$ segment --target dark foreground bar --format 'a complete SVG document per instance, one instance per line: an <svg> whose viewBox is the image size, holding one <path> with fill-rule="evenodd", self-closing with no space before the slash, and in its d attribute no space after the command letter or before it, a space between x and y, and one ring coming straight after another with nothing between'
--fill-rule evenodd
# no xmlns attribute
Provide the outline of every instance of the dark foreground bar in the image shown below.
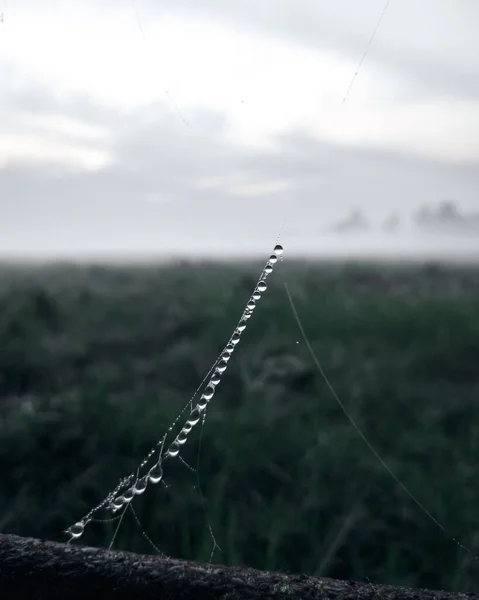
<svg viewBox="0 0 479 600"><path fill-rule="evenodd" d="M173 559L93 548L0 534L0 600L25 598L36 600L64 599L73 600L154 600L253 600L257 599L282 600L380 600L452 600L479 599L479 595L420 590L304 576L286 573L263 572L245 568L201 564Z"/></svg>

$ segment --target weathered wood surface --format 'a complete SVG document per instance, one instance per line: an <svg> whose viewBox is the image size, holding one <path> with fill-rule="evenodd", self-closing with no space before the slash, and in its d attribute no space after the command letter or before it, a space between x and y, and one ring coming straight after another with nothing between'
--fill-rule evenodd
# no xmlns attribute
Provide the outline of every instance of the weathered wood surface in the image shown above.
<svg viewBox="0 0 479 600"><path fill-rule="evenodd" d="M287 573L263 572L247 568L207 565L173 559L93 548L0 534L0 600L25 598L36 600L66 599L75 600L251 600L259 599L280 600L452 600L479 599L479 595L404 588L312 577Z"/></svg>

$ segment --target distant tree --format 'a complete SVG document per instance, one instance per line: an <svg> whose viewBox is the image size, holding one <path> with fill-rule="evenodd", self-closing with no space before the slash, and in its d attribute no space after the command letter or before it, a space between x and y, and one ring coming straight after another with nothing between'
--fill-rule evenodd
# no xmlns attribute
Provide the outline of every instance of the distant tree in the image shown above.
<svg viewBox="0 0 479 600"><path fill-rule="evenodd" d="M357 209L353 209L347 217L336 224L333 229L338 232L346 232L361 231L370 229L370 225L367 219L361 210L356 208Z"/></svg>
<svg viewBox="0 0 479 600"><path fill-rule="evenodd" d="M399 228L400 222L399 218L396 214L392 214L385 220L382 226L382 230L389 232L395 231Z"/></svg>
<svg viewBox="0 0 479 600"><path fill-rule="evenodd" d="M421 207L415 216L416 225L427 228L434 232L442 233L446 232L451 233L467 231L475 226L473 215L462 215L459 210L455 202L451 200L443 200L433 209L426 207Z"/></svg>
<svg viewBox="0 0 479 600"><path fill-rule="evenodd" d="M459 213L458 209L453 201L446 200L441 202L437 210L437 218L439 222L444 223L449 223L453 222L462 221L463 217Z"/></svg>

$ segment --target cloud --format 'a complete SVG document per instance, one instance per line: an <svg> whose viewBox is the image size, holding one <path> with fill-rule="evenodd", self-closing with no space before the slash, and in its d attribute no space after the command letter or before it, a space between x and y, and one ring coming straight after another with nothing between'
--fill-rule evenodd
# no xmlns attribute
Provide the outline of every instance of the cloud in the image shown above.
<svg viewBox="0 0 479 600"><path fill-rule="evenodd" d="M458 12L456 5L446 0L424 0L419 4L413 0L404 0L399 3L390 3L370 49L363 71L375 65L385 73L391 73L413 83L416 92L426 97L438 93L456 97L478 98L479 92L479 80L476 76L479 69L479 44L474 27L467 25L479 21L479 6L475 0L465 0ZM261 33L321 52L327 51L340 54L352 62L355 68L351 72L351 77L369 43L376 24L385 5L385 1L361 2L354 0L341 0L333 3L314 0L264 0L260 3L252 0L225 3L221 0L207 0L197 3L186 0L177 0L174 10L185 15L207 16L232 25L239 36ZM170 3L165 0L143 2L145 17L165 10Z"/></svg>
<svg viewBox="0 0 479 600"><path fill-rule="evenodd" d="M136 5L86 0L81 7L67 0L53 12L29 1L9 7L1 43L8 58L0 61L0 83L5 90L0 107L0 251L21 252L228 252L232 249L263 248L266 240L275 239L284 220L297 239L317 236L322 227L357 205L379 219L394 210L406 214L421 204L452 196L465 209L478 209L479 115L477 102L479 55L473 23L479 18L478 4L464 0L462 12L444 0L391 2L346 103L340 104L384 5L383 0L356 1L286 0L242 1L136 0Z"/></svg>
<svg viewBox="0 0 479 600"><path fill-rule="evenodd" d="M99 153L106 147L111 162L96 171L74 170L66 166L50 170L41 164L17 162L0 169L1 201L0 252L47 254L162 253L229 252L240 247L245 251L263 248L278 235L283 219L287 221L287 231L297 236L314 236L327 224L356 205L381 218L395 208L408 212L424 202L434 202L446 196L455 197L464 208L477 207L479 164L459 164L423 158L404 152L349 147L330 143L300 129L275 136L273 148L249 148L228 140L225 116L212 111L198 112L194 122L202 124L199 132L180 123L153 103L148 107L126 112L109 110L106 134L95 138ZM81 122L88 114L94 124L103 109L84 99L77 99L65 101L50 100L52 110L43 113Z"/></svg>
<svg viewBox="0 0 479 600"><path fill-rule="evenodd" d="M102 143L104 155L100 156L92 131L87 148L71 149L71 142L51 140L62 124L48 106L47 92L53 95L53 106L76 103L62 129L79 132L80 120L101 135L100 130L126 131L131 112L141 107L157 120L160 113L194 135L207 135L217 127L228 140L259 149L272 148L272 140L283 131L294 128L310 129L316 136L337 144L388 148L458 161L476 159L479 154L479 114L477 98L479 79L470 75L479 69L479 53L466 52L476 44L469 29L444 5L436 4L433 22L427 8L392 3L344 106L340 105L379 15L382 2L353 3L343 0L339 3L281 0L277 5L268 0L255 9L250 1L225 3L209 2L193 4L180 0L173 7L163 1L155 4L145 0L136 4L144 20L139 31L132 6L114 12L111 3L102 4L94 18L87 10L69 14L65 8L48 17L39 11L39 22L20 10L16 35L10 31L5 43L11 62L4 74L8 98L0 116L18 135L26 129L36 136L31 145L43 161L63 155L70 164L78 159L88 168L110 161L106 143ZM26 145L24 139L9 139L9 145L19 154ZM122 113L125 123L110 121L109 109ZM42 86L29 99L29 87L41 80ZM68 37L65 33L75 17L78 26ZM446 32L448 36L438 44L436 35ZM204 121L221 115L222 123ZM49 40L46 46L40 44L40 33ZM25 51L31 44L38 46L35 53Z"/></svg>

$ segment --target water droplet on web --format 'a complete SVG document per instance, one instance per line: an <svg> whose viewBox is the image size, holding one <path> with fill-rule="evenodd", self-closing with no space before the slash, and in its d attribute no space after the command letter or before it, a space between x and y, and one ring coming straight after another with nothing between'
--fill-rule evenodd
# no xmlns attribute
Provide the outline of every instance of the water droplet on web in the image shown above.
<svg viewBox="0 0 479 600"><path fill-rule="evenodd" d="M263 280L261 280L258 284L257 288L258 290L258 291L262 293L266 291L267 287L266 282Z"/></svg>
<svg viewBox="0 0 479 600"><path fill-rule="evenodd" d="M110 505L110 509L114 512L115 512L121 508L123 506L124 502L123 497L121 496L118 497L113 499Z"/></svg>
<svg viewBox="0 0 479 600"><path fill-rule="evenodd" d="M240 342L240 334L239 332L235 332L232 337L231 339L231 343L235 345Z"/></svg>
<svg viewBox="0 0 479 600"><path fill-rule="evenodd" d="M209 401L213 396L215 392L215 388L213 386L209 385L205 388L205 389L202 395L205 399Z"/></svg>
<svg viewBox="0 0 479 600"><path fill-rule="evenodd" d="M230 343L226 346L226 353L227 351L230 355L234 350L234 345Z"/></svg>
<svg viewBox="0 0 479 600"><path fill-rule="evenodd" d="M66 533L72 536L72 538L77 538L81 536L83 534L85 525L83 521L79 521L66 530Z"/></svg>
<svg viewBox="0 0 479 600"><path fill-rule="evenodd" d="M188 418L188 423L193 426L197 424L200 418L200 410L196 407L195 407L190 414Z"/></svg>
<svg viewBox="0 0 479 600"><path fill-rule="evenodd" d="M264 269L265 273L269 274L273 271L273 267L269 264L267 264Z"/></svg>
<svg viewBox="0 0 479 600"><path fill-rule="evenodd" d="M277 261L278 260L276 255L274 254L272 254L269 259L268 262L272 264L270 265L274 265Z"/></svg>
<svg viewBox="0 0 479 600"><path fill-rule="evenodd" d="M219 361L216 367L217 370L221 373L222 373L226 370L227 366L226 362L223 358L223 360Z"/></svg>
<svg viewBox="0 0 479 600"><path fill-rule="evenodd" d="M255 301L254 300L250 300L247 304L246 308L250 311L253 311L256 305Z"/></svg>
<svg viewBox="0 0 479 600"><path fill-rule="evenodd" d="M221 378L220 374L216 371L215 371L211 377L210 382L212 383L210 384L216 385L220 382Z"/></svg>
<svg viewBox="0 0 479 600"><path fill-rule="evenodd" d="M149 470L148 475L149 480L154 484L158 483L162 478L163 476L163 471L162 466L160 462L158 462Z"/></svg>
<svg viewBox="0 0 479 600"><path fill-rule="evenodd" d="M279 256L283 254L283 248L281 245L277 244L274 249L273 251L274 255Z"/></svg>
<svg viewBox="0 0 479 600"><path fill-rule="evenodd" d="M134 487L130 487L132 488L129 488L124 492L122 496L125 502L130 502L133 498L135 494L134 489Z"/></svg>
<svg viewBox="0 0 479 600"><path fill-rule="evenodd" d="M255 300L259 300L261 297L261 293L257 290L256 289L252 296L253 296L254 301Z"/></svg>
<svg viewBox="0 0 479 600"><path fill-rule="evenodd" d="M144 476L137 481L134 486L134 493L137 495L141 495L146 490L148 482L148 476Z"/></svg>
<svg viewBox="0 0 479 600"><path fill-rule="evenodd" d="M197 405L200 411L204 411L208 403L208 400L202 395L199 400Z"/></svg>
<svg viewBox="0 0 479 600"><path fill-rule="evenodd" d="M180 444L176 441L178 440L174 440L170 446L170 447L167 452L169 456L174 457L175 457L179 454L180 448Z"/></svg>
<svg viewBox="0 0 479 600"><path fill-rule="evenodd" d="M230 353L226 351L221 354L221 359L225 362L227 362L230 358Z"/></svg>
<svg viewBox="0 0 479 600"><path fill-rule="evenodd" d="M179 433L176 439L179 444L182 445L187 441L188 431L186 431L184 427L183 427L181 431Z"/></svg>
<svg viewBox="0 0 479 600"><path fill-rule="evenodd" d="M237 330L241 332L245 329L247 324L244 318L242 318L239 323L237 327Z"/></svg>

